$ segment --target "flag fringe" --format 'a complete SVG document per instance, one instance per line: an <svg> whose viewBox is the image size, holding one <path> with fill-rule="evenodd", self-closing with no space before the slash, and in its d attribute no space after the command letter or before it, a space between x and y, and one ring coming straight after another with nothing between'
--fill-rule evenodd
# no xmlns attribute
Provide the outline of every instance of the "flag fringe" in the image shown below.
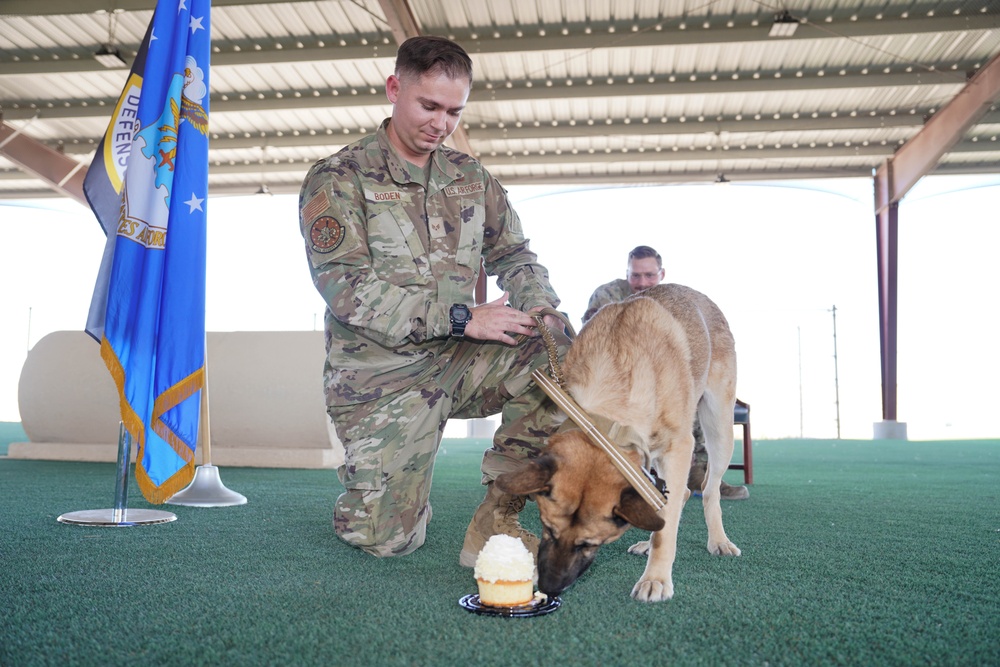
<svg viewBox="0 0 1000 667"><path fill-rule="evenodd" d="M177 455L187 462L193 461L194 453L188 444L182 440L162 418L165 413L204 388L204 365L197 370L159 395L154 402L152 417L154 431L170 445ZM197 433L194 440L197 442Z"/></svg>
<svg viewBox="0 0 1000 667"><path fill-rule="evenodd" d="M127 431L137 443L135 475L138 486L146 500L153 504L162 504L175 494L189 485L194 475L194 453L160 418L164 413L204 387L204 366L164 392L154 403L154 429L186 464L161 484L157 486L148 475L142 463L145 450L145 425L132 408L125 396L125 371L116 353L105 336L101 339L101 355L117 387L122 421Z"/></svg>
<svg viewBox="0 0 1000 667"><path fill-rule="evenodd" d="M121 419L126 429L138 446L138 452L137 457L141 457L141 453L145 443L145 428L142 420L132 408L125 395L125 372L117 355L107 338L102 336L100 354L116 385L118 393Z"/></svg>
<svg viewBox="0 0 1000 667"><path fill-rule="evenodd" d="M135 468L135 475L137 483L145 498L152 504L163 504L180 491L187 487L193 479L195 466L193 458L159 486L150 478L141 464L141 458Z"/></svg>

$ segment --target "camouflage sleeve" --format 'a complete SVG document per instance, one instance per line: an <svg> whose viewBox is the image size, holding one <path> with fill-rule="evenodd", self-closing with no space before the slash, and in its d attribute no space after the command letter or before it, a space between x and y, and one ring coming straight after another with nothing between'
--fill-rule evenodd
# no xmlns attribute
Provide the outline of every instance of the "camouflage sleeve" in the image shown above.
<svg viewBox="0 0 1000 667"><path fill-rule="evenodd" d="M428 339L448 336L448 316L443 305L432 302L428 293L402 275L395 283L377 274L373 268L362 184L354 171L334 160L318 162L307 175L300 193L300 224L314 284L326 302L334 318L345 326L385 347L394 348ZM407 288L397 283L411 283Z"/></svg>
<svg viewBox="0 0 1000 667"><path fill-rule="evenodd" d="M537 261L537 256L529 249L529 240L524 237L520 220L510 204L505 191L497 180L487 174L485 250L485 264L488 275L497 275L500 288L508 292L511 306L524 312L538 306L556 308L560 302L550 282L547 269Z"/></svg>

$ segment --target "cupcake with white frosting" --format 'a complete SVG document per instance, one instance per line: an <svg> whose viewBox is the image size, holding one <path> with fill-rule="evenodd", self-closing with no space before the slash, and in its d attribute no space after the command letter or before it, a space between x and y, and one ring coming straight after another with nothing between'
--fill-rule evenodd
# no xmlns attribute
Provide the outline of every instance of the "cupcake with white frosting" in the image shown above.
<svg viewBox="0 0 1000 667"><path fill-rule="evenodd" d="M505 607L529 604L533 598L534 561L532 556L519 538L501 534L491 537L480 552L475 563L474 574L478 584L480 601L483 605Z"/></svg>

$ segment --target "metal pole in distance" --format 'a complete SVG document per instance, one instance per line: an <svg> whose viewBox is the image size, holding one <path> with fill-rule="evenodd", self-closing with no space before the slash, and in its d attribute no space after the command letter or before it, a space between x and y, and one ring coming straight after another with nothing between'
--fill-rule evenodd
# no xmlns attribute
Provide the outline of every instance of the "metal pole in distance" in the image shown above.
<svg viewBox="0 0 1000 667"><path fill-rule="evenodd" d="M247 497L229 489L222 483L218 468L211 464L211 435L209 414L207 344L206 338L205 379L201 397L201 415L199 433L203 464L195 469L194 477L189 486L172 496L166 503L174 505L202 507L223 507L247 504Z"/></svg>
<svg viewBox="0 0 1000 667"><path fill-rule="evenodd" d="M105 527L128 527L173 522L177 517L173 513L159 510L143 509L127 510L127 490L128 486L131 445L131 437L123 423L120 423L116 482L114 507L109 509L84 510L67 513L59 516L57 520L62 523L77 525Z"/></svg>

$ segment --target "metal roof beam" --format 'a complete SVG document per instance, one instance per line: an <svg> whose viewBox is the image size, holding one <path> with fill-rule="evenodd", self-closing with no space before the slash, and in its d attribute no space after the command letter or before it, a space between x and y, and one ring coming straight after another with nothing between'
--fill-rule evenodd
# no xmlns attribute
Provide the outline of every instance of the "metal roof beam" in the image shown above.
<svg viewBox="0 0 1000 667"><path fill-rule="evenodd" d="M735 79L724 74L717 75L715 80L693 74L659 80L612 83L584 79L558 82L540 79L519 83L508 88L491 84L474 88L468 103L510 102L548 99L615 98L635 96L706 95L724 95L744 93L798 92L805 91L935 85L962 85L966 81L965 74L952 71L913 71L909 72L831 75L805 74L801 76L765 77L757 79L745 76ZM213 96L211 103L212 113L260 111L291 111L305 109L359 107L384 107L387 103L383 91L364 91L347 88L316 96L310 91L275 91L274 96L259 98L257 92L235 92ZM43 101L8 103L3 116L10 120L23 120L38 115L43 118L69 118L106 117L118 98L109 97L99 100L66 101L62 103ZM237 99L244 94L248 99Z"/></svg>
<svg viewBox="0 0 1000 667"><path fill-rule="evenodd" d="M427 34L446 34L462 44L475 59L477 55L548 51L590 51L603 48L626 48L768 41L769 24L746 28L678 29L655 30L655 26L666 22L636 22L637 30L608 32L615 24L565 26L568 34L561 35L562 26L545 31L545 36L523 32L519 38L513 27L497 33L500 37L485 37L473 32L458 34L447 28L428 30ZM387 50L384 35L369 34L361 41L320 46L311 46L322 39L340 37L322 35L290 36L286 39L253 41L248 44L215 44L222 50L212 55L212 67L243 66L367 59L393 57ZM887 20L866 20L826 24L806 24L792 37L779 40L824 39L832 38L847 39L880 36L996 30L1000 27L1000 14L975 14L971 15ZM53 60L49 52L37 52L38 59L0 60L3 75L33 75L106 71L86 49L77 49L74 57ZM420 33L403 32L414 29L416 21L405 0L379 0L390 28L399 44L401 35L413 36ZM122 45L134 52L138 45ZM289 41L278 48L275 43Z"/></svg>
<svg viewBox="0 0 1000 667"><path fill-rule="evenodd" d="M725 133L738 133L742 135L778 132L795 132L890 128L910 128L922 126L924 122L924 113L913 114L840 116L836 118L819 118L743 119L701 120L691 119L681 123L676 117L663 122L659 119L650 119L648 123L637 119L614 118L610 124L577 122L573 126L564 120L555 125L550 122L513 127L485 126L476 123L466 124L465 128L477 142L507 140L538 140L595 136L598 132L603 136L669 136ZM266 147L283 148L328 146L344 146L368 135L361 131L322 133L303 131L298 133L285 132L280 136L273 134L252 134L248 137L213 134L211 140L211 150L234 150ZM96 150L97 140L80 142L75 136L45 141L45 143L68 154L87 154ZM990 115L1000 124L1000 110Z"/></svg>
<svg viewBox="0 0 1000 667"><path fill-rule="evenodd" d="M86 199L83 193L83 179L87 172L87 166L37 141L5 122L0 120L0 154L18 166L21 170L34 176L48 184L54 191L72 198L86 205ZM24 174L16 171L22 179Z"/></svg>
<svg viewBox="0 0 1000 667"><path fill-rule="evenodd" d="M932 169L939 159L955 145L974 123L978 121L1000 97L1000 53L972 77L962 90L925 124L924 128L899 149L888 161L879 168L875 176L875 210L878 215L894 203L899 202L916 182Z"/></svg>
<svg viewBox="0 0 1000 667"><path fill-rule="evenodd" d="M690 169L680 172L625 174L612 174L604 173L567 175L545 174L524 174L508 173L504 168L494 169L494 174L506 185L597 185L620 184L624 185L653 184L709 183L714 181L718 174L717 170L696 170ZM737 187L744 183L766 183L778 180L790 180L836 178L870 178L870 168L864 166L833 169L820 169L793 167L782 167L762 170L726 170L724 175ZM936 175L976 174L1000 173L1000 162L996 161L975 166L940 164L931 172ZM242 183L210 183L209 192L210 196L253 194L260 188L259 176ZM3 199L35 199L59 196L54 190L47 188L18 188L3 190ZM268 190L274 194L298 194L301 183L298 179L285 183L268 180Z"/></svg>
<svg viewBox="0 0 1000 667"><path fill-rule="evenodd" d="M397 45L409 38L422 34L417 20L407 0L378 0Z"/></svg>
<svg viewBox="0 0 1000 667"><path fill-rule="evenodd" d="M864 19L826 23L802 23L793 36L777 39L768 37L771 21L751 25L757 16L728 17L707 28L687 26L681 30L682 17L654 20L546 26L542 25L530 28L516 26L484 36L485 28L462 33L444 28L443 33L465 45L470 53L478 54L560 50L591 50L609 48L624 48L752 42L780 42L825 39L837 39L994 29L1000 26L1000 16L994 13L959 16L941 16L901 19ZM734 27L726 27L723 21L733 20Z"/></svg>
<svg viewBox="0 0 1000 667"><path fill-rule="evenodd" d="M546 125L508 129L492 128L486 130L476 129L474 135L477 144L492 141L542 141L552 139L603 136L638 136L642 137L698 135L715 132L710 128L700 129L689 124L673 122L668 124L653 123L647 124L636 123L624 124L620 120L611 125L590 126L580 125L573 127L564 124L557 127ZM346 135L341 133L309 135L308 133L243 137L212 136L211 141L211 154L216 157L220 152L269 148L324 148L332 151L365 137L366 133L352 132ZM815 125L811 122L808 127L800 127L791 122L780 128L773 123L781 121L743 121L738 131L742 141L754 141L753 134L765 134L780 130L786 132L821 131L889 126L878 122L877 118L867 125L851 125L842 127ZM991 137L973 137L954 146L951 153L1000 152L1000 144ZM69 155L90 155L96 150L96 142L76 142L64 139L42 142L54 150ZM924 122L919 116L882 117L896 122L892 127L915 127ZM885 150L892 150L897 142L887 142ZM993 116L1000 117L1000 112L994 112ZM264 166L274 163L270 159ZM724 146L733 143L724 141Z"/></svg>
<svg viewBox="0 0 1000 667"><path fill-rule="evenodd" d="M152 13L155 3L151 0L4 0L0 15L20 15L43 16L103 13L110 7L124 11L147 11ZM213 7L222 7L265 4L276 4L276 0L212 0ZM299 2L312 2L316 0L280 0L281 5Z"/></svg>

